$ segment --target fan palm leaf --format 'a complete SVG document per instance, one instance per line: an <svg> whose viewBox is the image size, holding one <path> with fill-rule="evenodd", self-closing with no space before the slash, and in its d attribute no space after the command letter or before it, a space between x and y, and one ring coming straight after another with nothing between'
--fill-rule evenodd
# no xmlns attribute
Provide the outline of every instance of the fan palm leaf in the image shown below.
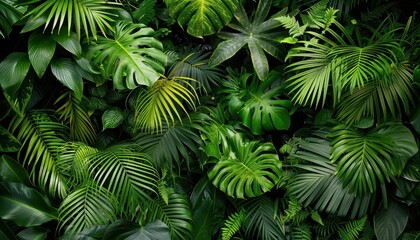
<svg viewBox="0 0 420 240"><path fill-rule="evenodd" d="M171 122L174 126L176 117L182 123L182 118L180 114L181 109L188 117L188 112L183 103L184 102L191 107L195 109L195 101L198 97L194 89L188 81L193 80L185 77L177 77L169 78L163 77L155 82L149 89L145 89L140 93L136 102L135 118L136 126L137 128L148 132L161 131L164 123L170 125Z"/></svg>
<svg viewBox="0 0 420 240"><path fill-rule="evenodd" d="M72 30L73 28L80 40L82 33L83 32L89 40L90 34L96 41L97 37L97 32L100 31L104 36L108 32L113 31L111 24L118 15L117 14L119 3L100 0L83 0L79 1L69 0L48 0L43 2L28 12L25 16L31 16L24 28L23 32L30 31L45 24L44 31L49 27L51 27L51 32L55 31L60 32L63 27L67 29L67 34L70 35L71 28ZM34 4L34 1L25 0L20 3L22 5ZM35 1L36 2L40 2L39 0ZM39 24L40 21L43 24Z"/></svg>
<svg viewBox="0 0 420 240"><path fill-rule="evenodd" d="M75 141L80 141L91 145L95 142L96 134L94 127L84 106L83 105L85 99L80 100L75 97L71 92L67 91L60 96L56 101L56 104L61 101L65 102L55 111L60 115L60 120L69 125L70 133L70 140Z"/></svg>
<svg viewBox="0 0 420 240"><path fill-rule="evenodd" d="M164 66L166 63L166 56L162 51L162 43L153 37L154 31L143 24L136 24L125 21L119 21L115 26L115 30L112 37L108 38L99 36L94 45L89 48L88 57L96 67L104 69L102 74L106 78L112 77L115 89L133 89L140 85L150 86L159 79L161 74L164 73Z"/></svg>
<svg viewBox="0 0 420 240"><path fill-rule="evenodd" d="M172 239L190 239L192 230L192 215L190 207L187 199L182 195L175 192L173 188L168 188L168 204L164 200L160 198L156 199L147 199L141 204L144 215L138 216L144 221L151 222L157 219L162 220L169 228L171 235Z"/></svg>
<svg viewBox="0 0 420 240"><path fill-rule="evenodd" d="M318 210L336 214L340 216L350 215L351 218L357 217L361 217L367 213L369 205L372 199L372 194L368 193L361 196L358 196L347 187L343 186L342 180L335 175L337 165L330 162L330 154L331 148L329 142L325 138L329 131L321 130L316 130L313 135L300 140L297 149L291 153L288 160L293 164L290 166L298 171L292 179L289 185L288 190L291 195L295 196L300 203L305 207L312 205Z"/></svg>
<svg viewBox="0 0 420 240"><path fill-rule="evenodd" d="M95 154L89 156L89 171L92 178L95 181L101 186L109 190L119 200L121 209L127 207L134 212L137 204L137 199L151 192L157 192L157 187L159 176L157 170L152 166L150 158L148 155L135 151L136 146L128 144L119 144L98 152Z"/></svg>
<svg viewBox="0 0 420 240"><path fill-rule="evenodd" d="M56 163L59 148L64 145L68 138L67 128L59 123L54 121L47 113L39 110L29 112L24 118L17 117L12 120L10 129L16 134L17 139L21 142L23 147L19 152L18 160L23 162L21 163L30 169L29 173L35 183L43 190L47 192L52 196L62 198L66 196L68 192L68 188L67 184L68 180L63 172L61 172Z"/></svg>

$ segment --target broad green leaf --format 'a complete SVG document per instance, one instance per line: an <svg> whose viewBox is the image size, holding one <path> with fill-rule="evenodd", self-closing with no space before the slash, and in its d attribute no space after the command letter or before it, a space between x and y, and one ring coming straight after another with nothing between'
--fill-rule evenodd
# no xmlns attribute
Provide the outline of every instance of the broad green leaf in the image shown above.
<svg viewBox="0 0 420 240"><path fill-rule="evenodd" d="M43 240L47 238L47 235L50 230L46 228L40 227L31 227L23 230L18 233L17 236L20 240Z"/></svg>
<svg viewBox="0 0 420 240"><path fill-rule="evenodd" d="M16 152L20 150L21 146L20 142L6 129L1 126L0 127L0 151L3 152Z"/></svg>
<svg viewBox="0 0 420 240"><path fill-rule="evenodd" d="M374 228L376 236L379 240L393 240L398 238L404 230L407 224L409 216L409 212L407 207L400 206L397 202L391 202L387 209L382 208L379 212L374 215L373 220Z"/></svg>
<svg viewBox="0 0 420 240"><path fill-rule="evenodd" d="M269 11L272 1L270 0L263 1L259 1L257 9L254 13L254 19L250 21L242 4L239 4L237 9L234 15L234 19L227 25L236 32L231 32L223 31L219 33L219 38L226 39L223 42L219 43L209 60L209 66L215 66L234 56L240 49L247 45L251 55L251 59L255 70L260 80L264 80L268 74L269 68L267 58L264 52L269 54L276 58L280 58L280 51L278 47L279 43L275 41L275 36L281 34L279 31L275 30L282 25L279 21L270 18L264 21ZM276 15L284 15L284 12L280 12Z"/></svg>
<svg viewBox="0 0 420 240"><path fill-rule="evenodd" d="M112 223L107 229L103 238L104 239L113 239L136 240L169 240L171 239L168 226L160 220L156 220L152 222L150 222L143 226L137 224L126 220L119 220L119 221Z"/></svg>
<svg viewBox="0 0 420 240"><path fill-rule="evenodd" d="M115 128L119 126L123 121L124 120L124 116L122 110L118 107L112 107L104 112L102 116L102 126L103 126L102 130Z"/></svg>
<svg viewBox="0 0 420 240"><path fill-rule="evenodd" d="M12 182L21 183L27 186L31 186L31 183L29 179L29 176L25 169L15 160L7 155L2 155L0 158L0 182Z"/></svg>
<svg viewBox="0 0 420 240"><path fill-rule="evenodd" d="M0 239L14 240L18 240L18 239L14 233L13 233L9 227L1 217L0 220Z"/></svg>
<svg viewBox="0 0 420 240"><path fill-rule="evenodd" d="M66 58L60 58L62 59L58 59L51 62L51 70L54 75L63 85L67 87L73 91L77 99L81 100L83 93L83 80L82 78L78 73L75 68L75 62L70 59Z"/></svg>
<svg viewBox="0 0 420 240"><path fill-rule="evenodd" d="M112 38L99 37L95 43L89 50L88 57L96 67L103 68L103 75L107 78L112 77L115 89L133 89L140 85L150 86L161 77L159 76L164 73L164 67L166 63L166 55L162 52L163 48L162 43L153 37L154 33L153 29L149 28L142 24L136 24L124 21L121 21L116 24L114 33Z"/></svg>
<svg viewBox="0 0 420 240"><path fill-rule="evenodd" d="M50 35L46 35L41 33L35 30L30 36L28 42L28 51L29 59L31 63L33 68L37 74L40 79L45 72L53 56L54 56L56 44L54 40L52 39Z"/></svg>
<svg viewBox="0 0 420 240"><path fill-rule="evenodd" d="M230 139L228 139L228 147L222 150L222 156L213 168L208 172L208 176L214 185L229 196L237 198L242 198L259 196L272 189L279 179L282 171L281 164L275 151L274 146L270 143L261 143L257 141L253 141L249 142L243 141L240 134L236 134Z"/></svg>
<svg viewBox="0 0 420 240"><path fill-rule="evenodd" d="M0 36L3 38L7 38L12 30L14 24L21 19L22 15L16 8L16 7L12 5L9 1L1 1L0 4Z"/></svg>
<svg viewBox="0 0 420 240"><path fill-rule="evenodd" d="M9 95L7 92L3 92L6 99L9 103L11 108L20 116L22 117L25 115L26 109L31 99L31 97L33 89L33 84L34 80L32 74L28 74L23 81L21 85L14 94Z"/></svg>
<svg viewBox="0 0 420 240"><path fill-rule="evenodd" d="M20 87L26 76L29 70L30 66L30 62L27 53L19 52L15 52L8 55L0 64L0 84L4 91L10 96L14 96Z"/></svg>
<svg viewBox="0 0 420 240"><path fill-rule="evenodd" d="M205 36L211 35L216 33L222 29L226 25L230 22L237 7L241 3L237 0L187 0L189 1L182 0L166 0L165 2L168 7L170 16L174 17L183 28L187 24L187 31L190 35L201 38Z"/></svg>
<svg viewBox="0 0 420 240"><path fill-rule="evenodd" d="M79 40L74 32L69 33L71 34L61 34L55 33L51 35L52 39L60 45L69 52L76 56L76 57L80 57L82 54L82 48Z"/></svg>
<svg viewBox="0 0 420 240"><path fill-rule="evenodd" d="M0 184L0 205L2 206L0 209L0 216L4 219L10 220L18 225L23 227L38 226L49 221L57 219L57 210L46 203L41 193L20 183L9 183L5 182Z"/></svg>

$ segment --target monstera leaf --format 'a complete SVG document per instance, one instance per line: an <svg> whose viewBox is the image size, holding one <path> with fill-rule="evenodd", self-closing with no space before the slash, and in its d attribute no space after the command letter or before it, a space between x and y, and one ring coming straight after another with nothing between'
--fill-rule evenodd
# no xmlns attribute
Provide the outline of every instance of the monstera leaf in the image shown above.
<svg viewBox="0 0 420 240"><path fill-rule="evenodd" d="M177 19L178 23L182 26L188 25L187 31L190 35L201 38L205 36L214 34L221 30L224 26L230 22L236 9L239 4L239 0L209 0L205 1L199 0L164 0L169 9L169 14L173 17Z"/></svg>
<svg viewBox="0 0 420 240"><path fill-rule="evenodd" d="M274 146L270 143L261 143L257 141L243 142L241 134L236 134L232 137L227 139L227 144L223 147L221 157L214 167L208 173L209 178L215 186L228 195L237 198L253 197L261 195L271 189L277 182L281 174L281 164L275 150Z"/></svg>
<svg viewBox="0 0 420 240"><path fill-rule="evenodd" d="M123 21L116 23L114 37L106 38L98 36L98 40L94 46L89 50L88 57L98 67L104 67L103 73L104 77L112 77L115 88L120 89L128 88L133 89L140 85L150 86L157 80L164 71L164 66L166 62L166 56L162 51L162 44L157 39L153 38L154 31L142 24L135 24Z"/></svg>
<svg viewBox="0 0 420 240"><path fill-rule="evenodd" d="M269 87L272 83L279 80L281 75L277 72L271 71L266 80L262 82L257 79L254 74L250 80L251 74L246 73L241 75L239 78L233 78L223 83L223 87L221 91L222 95L226 96L224 100L228 103L228 107L232 115L239 115L244 125L250 129L253 134L260 135L264 133L264 131L279 130L287 130L291 124L289 111L288 110L291 106L290 101L288 100L278 99L283 90L282 86Z"/></svg>
<svg viewBox="0 0 420 240"><path fill-rule="evenodd" d="M281 26L280 22L272 18L264 21L269 12L272 0L267 0L263 1L260 0L252 22L249 19L243 6L240 3L234 16L234 20L228 26L238 32L221 32L218 36L225 40L218 45L210 58L209 63L210 66L216 66L235 55L238 51L246 45L248 46L254 68L257 73L259 79L263 80L267 77L269 70L269 66L267 58L264 51L276 58L279 58L280 52L274 39L281 33L273 31L277 28ZM278 16L284 15L286 11L282 11L275 15Z"/></svg>

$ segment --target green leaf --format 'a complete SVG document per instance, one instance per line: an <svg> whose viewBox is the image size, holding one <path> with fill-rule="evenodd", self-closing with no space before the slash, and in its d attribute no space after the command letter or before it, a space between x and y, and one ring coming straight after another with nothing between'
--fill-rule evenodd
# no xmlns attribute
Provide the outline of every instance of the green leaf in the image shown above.
<svg viewBox="0 0 420 240"><path fill-rule="evenodd" d="M50 230L45 228L39 227L31 227L23 230L18 233L17 236L20 240L43 240L47 238L47 235Z"/></svg>
<svg viewBox="0 0 420 240"><path fill-rule="evenodd" d="M6 129L1 126L0 127L0 151L3 152L16 152L20 150L21 146L20 142Z"/></svg>
<svg viewBox="0 0 420 240"><path fill-rule="evenodd" d="M14 94L9 95L7 92L3 92L6 99L9 103L11 108L20 116L22 117L24 116L27 109L26 109L31 99L33 88L33 84L34 80L32 74L30 74L26 76L21 85Z"/></svg>
<svg viewBox="0 0 420 240"><path fill-rule="evenodd" d="M222 149L222 156L213 168L208 172L208 176L214 185L229 196L237 198L253 197L261 195L272 189L277 182L281 174L281 164L275 151L274 146L270 143L261 143L257 141L245 142L240 134L236 134L228 140L227 148Z"/></svg>
<svg viewBox="0 0 420 240"><path fill-rule="evenodd" d="M26 171L23 167L12 158L7 155L2 155L0 158L0 182L12 182L21 183L29 187L31 184L28 173Z"/></svg>
<svg viewBox="0 0 420 240"><path fill-rule="evenodd" d="M379 212L374 215L373 220L374 228L376 236L379 240L393 240L398 238L404 230L407 224L409 216L409 212L407 207L403 207L399 205L399 204L395 202L391 202L387 209L382 208Z"/></svg>
<svg viewBox="0 0 420 240"><path fill-rule="evenodd" d="M414 82L419 83L420 83L420 65L416 66L416 67L413 72L413 78Z"/></svg>
<svg viewBox="0 0 420 240"><path fill-rule="evenodd" d="M168 7L170 16L174 17L183 28L186 24L188 26L187 31L190 35L201 38L204 36L215 34L230 22L237 7L241 3L237 0L209 0L205 1L199 0L192 0L188 1L180 0L166 0L165 2Z"/></svg>
<svg viewBox="0 0 420 240"><path fill-rule="evenodd" d="M20 87L26 76L29 70L30 66L30 62L27 53L19 52L15 52L8 55L0 64L0 84L4 91L10 96L14 96Z"/></svg>
<svg viewBox="0 0 420 240"><path fill-rule="evenodd" d="M251 23L242 4L239 4L234 16L234 18L228 26L236 31L234 32L220 32L219 37L226 40L220 43L219 43L209 60L209 66L215 66L234 56L241 48L247 45L251 55L251 59L255 70L260 80L264 80L268 74L269 68L267 58L264 52L269 54L278 59L280 55L280 51L278 48L279 43L275 41L274 36L282 34L275 30L282 25L279 21L269 18L268 20L264 21L269 11L272 1L270 0L266 0L264 1L259 1L257 9L252 22ZM276 15L284 14L283 11Z"/></svg>
<svg viewBox="0 0 420 240"><path fill-rule="evenodd" d="M224 227L221 228L222 232L222 239L225 240L230 240L236 232L238 232L242 226L245 217L245 213L242 209L242 211L234 213L229 215L228 219L224 222Z"/></svg>
<svg viewBox="0 0 420 240"><path fill-rule="evenodd" d="M12 30L13 24L14 24L21 19L22 15L9 1L3 1L1 2L0 3L0 36L3 38L7 38Z"/></svg>
<svg viewBox="0 0 420 240"><path fill-rule="evenodd" d="M150 222L143 226L139 226L139 225L129 221L125 220L119 220L119 221L112 223L107 229L103 238L104 239L114 239L137 240L169 240L171 239L168 226L160 220L156 220L152 222Z"/></svg>
<svg viewBox="0 0 420 240"><path fill-rule="evenodd" d="M30 35L28 42L28 51L29 59L33 67L39 78L41 78L45 72L53 56L54 56L56 44L50 35L46 35L36 31Z"/></svg>
<svg viewBox="0 0 420 240"><path fill-rule="evenodd" d="M133 89L140 85L151 86L164 72L164 67L166 63L166 56L162 51L163 48L162 43L153 37L154 33L153 29L149 28L142 24L137 24L121 21L116 24L113 38L98 37L96 44L89 48L88 57L96 67L100 67L104 69L103 74L106 78L112 77L115 89Z"/></svg>
<svg viewBox="0 0 420 240"><path fill-rule="evenodd" d="M0 219L0 238L3 239L14 240L18 240L18 239L14 233L13 233L9 227L1 217Z"/></svg>
<svg viewBox="0 0 420 240"><path fill-rule="evenodd" d="M66 58L60 58L62 59L58 59L51 62L51 70L54 75L63 85L67 87L73 91L77 99L81 100L83 93L83 80L76 70L75 65L76 63L70 59Z"/></svg>
<svg viewBox="0 0 420 240"><path fill-rule="evenodd" d="M124 118L123 111L118 107L112 107L104 112L102 116L102 122L103 128L102 130L115 128L117 127L123 122Z"/></svg>
<svg viewBox="0 0 420 240"><path fill-rule="evenodd" d="M28 187L20 183L9 183L5 182L0 184L0 205L2 206L0 209L0 216L4 219L10 220L20 226L24 227L37 226L55 219L57 219L57 210L45 202L43 195L34 189Z"/></svg>
<svg viewBox="0 0 420 240"><path fill-rule="evenodd" d="M79 40L74 32L69 33L71 34L61 34L55 33L51 35L52 39L55 41L65 49L77 57L80 57L82 54L82 48Z"/></svg>

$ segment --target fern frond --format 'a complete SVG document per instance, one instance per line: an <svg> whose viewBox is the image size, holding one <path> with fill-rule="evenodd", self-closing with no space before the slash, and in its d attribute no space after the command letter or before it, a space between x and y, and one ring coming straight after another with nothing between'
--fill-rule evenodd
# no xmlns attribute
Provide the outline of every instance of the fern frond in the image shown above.
<svg viewBox="0 0 420 240"><path fill-rule="evenodd" d="M339 236L340 239L347 240L354 240L358 239L358 236L359 234L363 229L365 225L367 218L366 214L364 217L360 219L354 220L347 222L342 228L341 226L338 232Z"/></svg>
<svg viewBox="0 0 420 240"><path fill-rule="evenodd" d="M369 9L365 12L362 12L361 15L361 21L364 22L373 21L371 20L380 19L383 15L387 14L388 10L394 6L397 2L388 2L390 3L385 3L376 5L374 9L370 10Z"/></svg>
<svg viewBox="0 0 420 240"><path fill-rule="evenodd" d="M323 239L333 236L339 230L339 226L340 222L338 218L329 218L325 220L324 221L324 225L315 225L314 229L315 231L315 235Z"/></svg>
<svg viewBox="0 0 420 240"><path fill-rule="evenodd" d="M322 22L325 21L324 18L327 7L329 1L327 0L322 0L317 3L313 5L309 8L308 13L307 12L310 21L308 22L304 22L307 24L311 24L315 23L317 25Z"/></svg>
<svg viewBox="0 0 420 240"><path fill-rule="evenodd" d="M295 17L285 16L281 16L275 19L279 21L284 28L289 29L289 34L294 38L299 37L297 36L302 36L305 32L307 25L300 26L299 22L297 21Z"/></svg>
<svg viewBox="0 0 420 240"><path fill-rule="evenodd" d="M225 222L224 225L225 226L221 228L222 232L222 240L230 240L235 233L238 232L241 227L245 217L245 213L244 210L240 210L242 211L231 214Z"/></svg>
<svg viewBox="0 0 420 240"><path fill-rule="evenodd" d="M289 202L288 207L289 208L285 209L285 214L283 218L282 217L282 221L286 223L290 221L301 211L302 211L302 207L298 202L296 198L292 198Z"/></svg>

